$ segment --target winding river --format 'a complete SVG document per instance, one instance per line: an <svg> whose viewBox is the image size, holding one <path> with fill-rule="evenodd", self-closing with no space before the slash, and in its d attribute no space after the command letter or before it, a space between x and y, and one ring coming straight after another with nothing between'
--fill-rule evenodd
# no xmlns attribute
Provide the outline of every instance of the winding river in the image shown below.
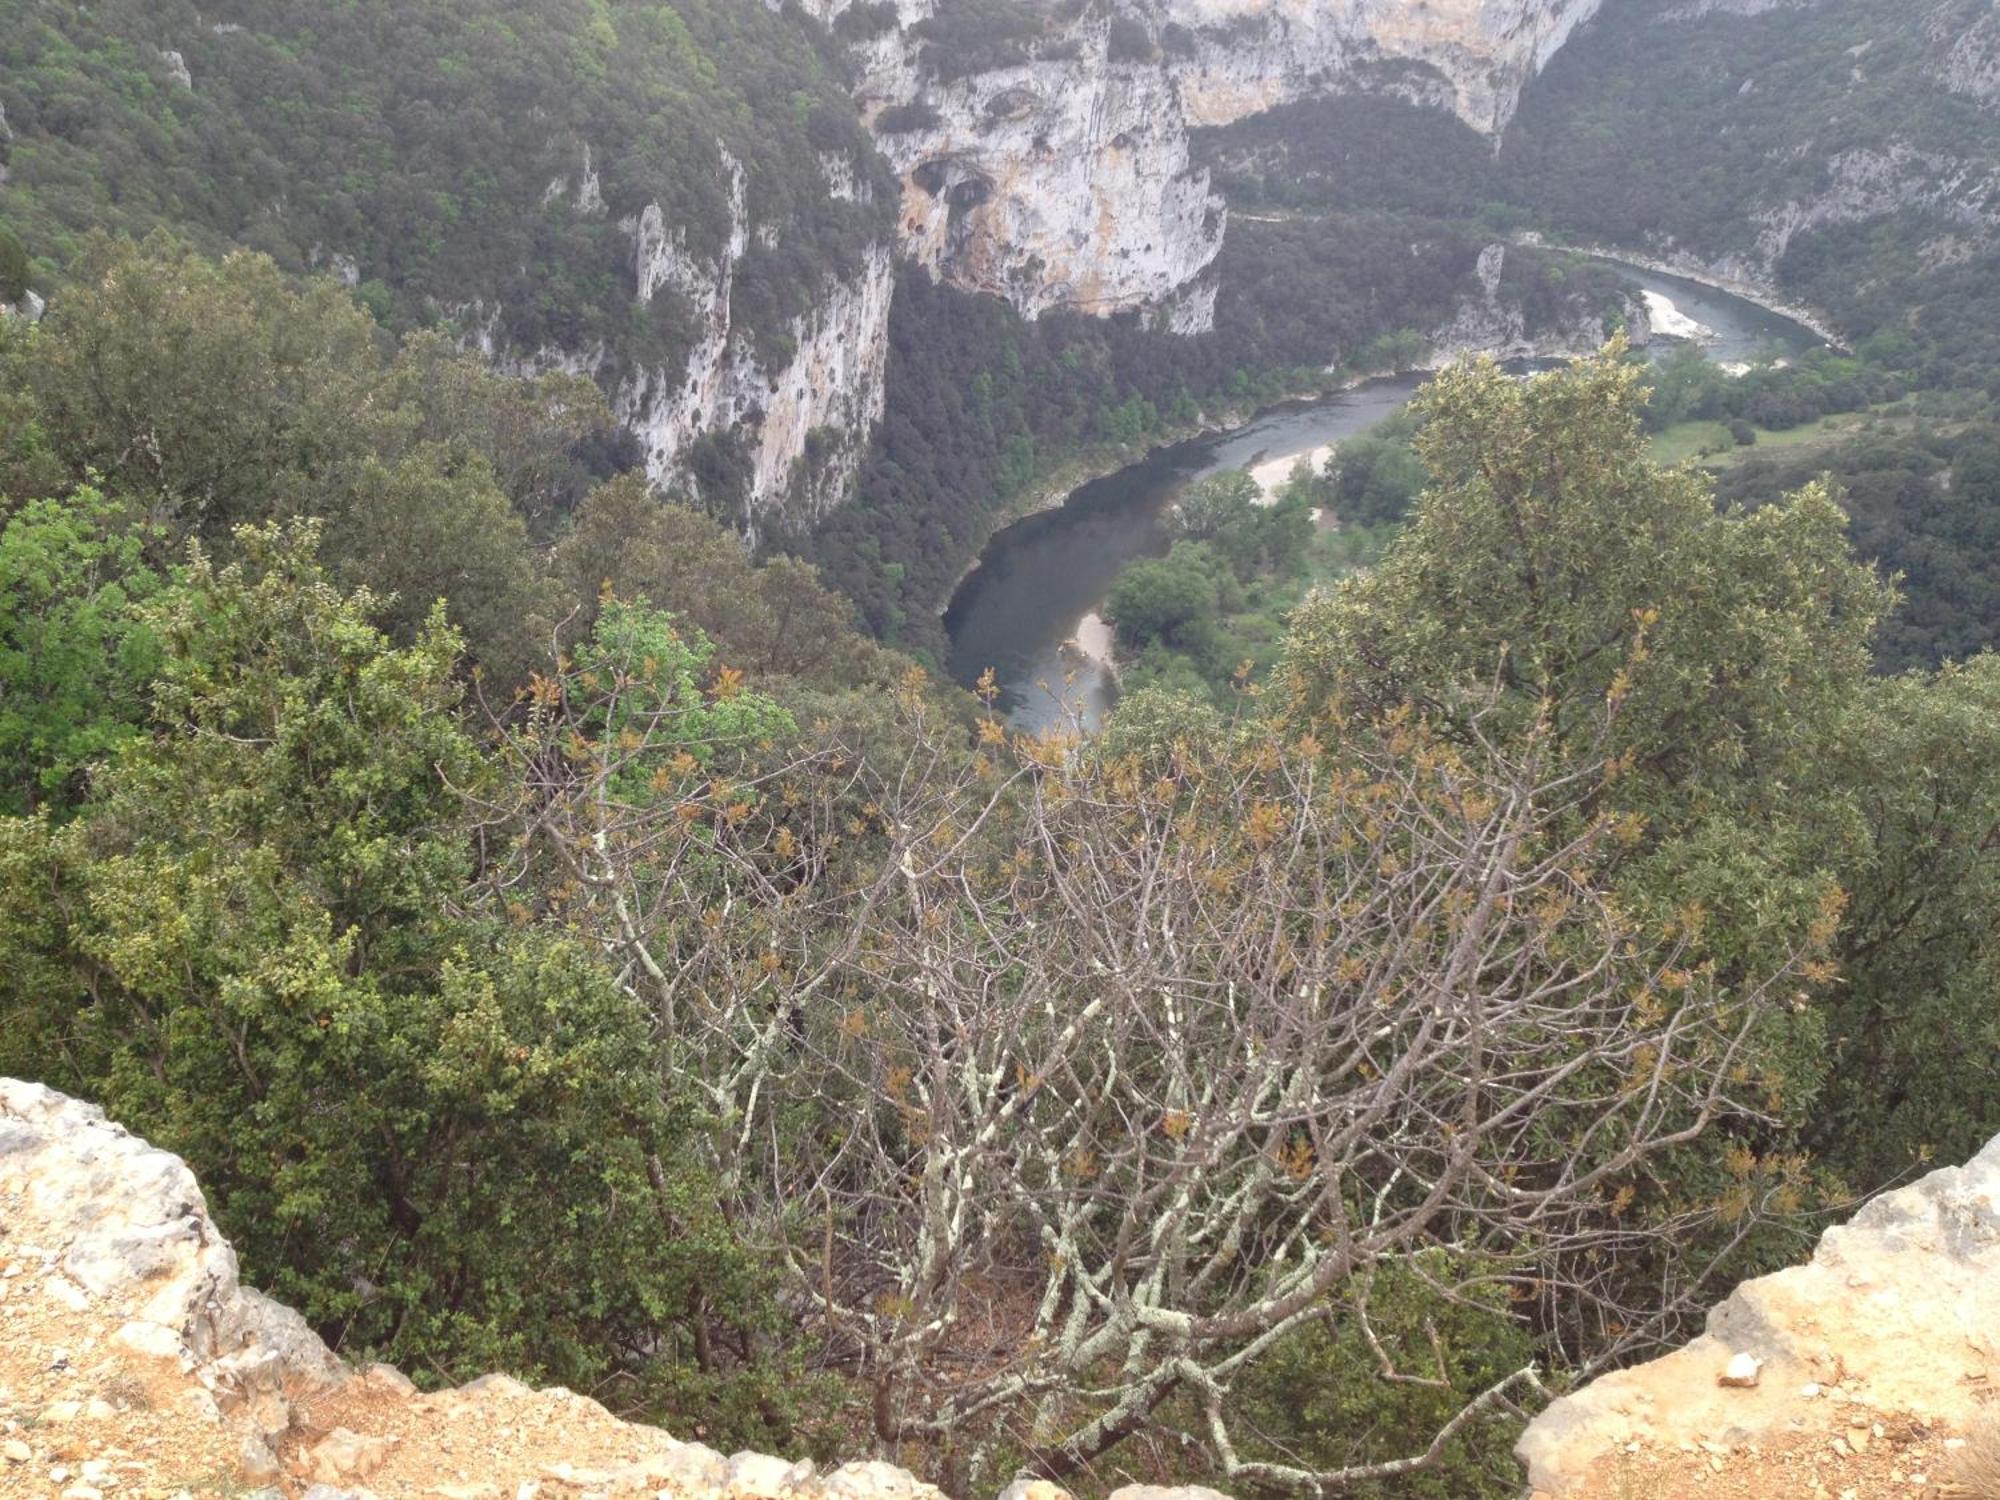
<svg viewBox="0 0 2000 1500"><path fill-rule="evenodd" d="M990 667L1001 689L997 706L1018 728L1041 729L1062 719L1067 703L1093 728L1117 700L1117 682L1110 665L1110 637L1098 614L1114 579L1127 563L1167 551L1163 515L1175 495L1189 483L1219 470L1252 467L1286 473L1295 459L1360 433L1399 410L1427 377L1412 375L1375 380L1324 399L1282 405L1229 432L1156 449L1142 460L1077 488L1060 507L1034 514L996 533L952 600L945 617L952 676L969 687ZM1626 277L1646 294L1656 331L1655 350L1666 350L1675 334L1699 337L1711 358L1726 366L1771 350L1794 355L1822 342L1808 329L1745 299L1682 278L1620 265Z"/></svg>

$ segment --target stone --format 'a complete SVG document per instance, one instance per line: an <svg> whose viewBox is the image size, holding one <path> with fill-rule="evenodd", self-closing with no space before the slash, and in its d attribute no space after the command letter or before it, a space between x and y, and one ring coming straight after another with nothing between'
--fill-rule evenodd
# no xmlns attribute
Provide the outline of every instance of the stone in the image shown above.
<svg viewBox="0 0 2000 1500"><path fill-rule="evenodd" d="M259 1484L273 1482L281 1477L281 1469L277 1456L268 1441L259 1433L247 1432L242 1435L239 1450L239 1477L245 1481Z"/></svg>
<svg viewBox="0 0 2000 1500"><path fill-rule="evenodd" d="M881 1460L847 1462L820 1478L816 1490L822 1500L944 1500L942 1493L935 1487L919 1480L907 1471Z"/></svg>
<svg viewBox="0 0 2000 1500"><path fill-rule="evenodd" d="M1718 1385L1734 1388L1753 1388L1758 1385L1761 1375L1762 1361L1747 1352L1739 1352L1732 1357L1718 1379Z"/></svg>
<svg viewBox="0 0 2000 1500"><path fill-rule="evenodd" d="M1075 1500L1067 1490L1046 1480L1024 1478L1015 1480L1002 1490L996 1500Z"/></svg>
<svg viewBox="0 0 2000 1500"><path fill-rule="evenodd" d="M728 1459L722 1491L728 1500L778 1500L811 1478L815 1468L810 1460L790 1463L781 1458L750 1452L739 1452Z"/></svg>
<svg viewBox="0 0 2000 1500"><path fill-rule="evenodd" d="M668 1481L680 1490L692 1493L708 1493L720 1490L728 1478L728 1461L713 1449L698 1443L679 1444L648 1462L650 1472L657 1477Z"/></svg>
<svg viewBox="0 0 2000 1500"><path fill-rule="evenodd" d="M1813 1408L1831 1397L1883 1411L1923 1413L1950 1429L1967 1430L1981 1418L1988 1355L1964 1334L1967 1328L2000 1328L2000 1138L1963 1166L1940 1169L1869 1202L1846 1223L1826 1230L1808 1263L1745 1282L1709 1313L1706 1333L1662 1358L1607 1374L1553 1403L1528 1426L1516 1446L1532 1487L1561 1500L1595 1460L1638 1438L1663 1447L1725 1433L1739 1446L1781 1436L1803 1421L1824 1432L1824 1415ZM1761 1388L1719 1387L1716 1376L1740 1356L1758 1361ZM1839 1438L1841 1447L1855 1452L1850 1433Z"/></svg>
<svg viewBox="0 0 2000 1500"><path fill-rule="evenodd" d="M7 1439L0 1447L0 1456L10 1463L17 1464L28 1462L32 1457L32 1451L27 1443L19 1439Z"/></svg>
<svg viewBox="0 0 2000 1500"><path fill-rule="evenodd" d="M400 1396L415 1396L419 1389L410 1378L394 1366L376 1361L363 1368L361 1379L369 1386Z"/></svg>
<svg viewBox="0 0 2000 1500"><path fill-rule="evenodd" d="M346 1428L336 1427L310 1449L309 1469L311 1478L320 1483L333 1484L350 1479L366 1479L383 1466L395 1441L381 1436L358 1433Z"/></svg>
<svg viewBox="0 0 2000 1500"><path fill-rule="evenodd" d="M154 1358L178 1359L182 1348L180 1337L174 1329L153 1322L133 1321L120 1326L114 1336L118 1342L134 1352Z"/></svg>

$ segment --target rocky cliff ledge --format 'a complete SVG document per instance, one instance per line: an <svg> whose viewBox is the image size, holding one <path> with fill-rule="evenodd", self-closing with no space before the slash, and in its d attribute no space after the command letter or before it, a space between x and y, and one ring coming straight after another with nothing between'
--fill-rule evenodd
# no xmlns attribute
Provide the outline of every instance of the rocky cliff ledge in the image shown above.
<svg viewBox="0 0 2000 1500"><path fill-rule="evenodd" d="M749 1452L730 1456L615 1417L596 1402L561 1389L535 1390L499 1374L451 1391L423 1394L390 1366L355 1368L336 1359L297 1315L240 1284L235 1254L209 1218L201 1191L185 1163L109 1122L100 1111L39 1085L0 1079L0 1495L37 1495L59 1500L165 1500L226 1494L244 1500L556 1500L645 1495L665 1500L943 1500L937 1489L886 1463L857 1461L821 1474L813 1465ZM1211 1490L1134 1487L1111 1500L1225 1500ZM1017 1482L1000 1500L1068 1500L1055 1485Z"/></svg>
<svg viewBox="0 0 2000 1500"><path fill-rule="evenodd" d="M662 1500L944 1500L937 1489L884 1462L852 1462L822 1474L812 1464L752 1453L727 1455L615 1417L597 1402L561 1389L535 1390L502 1375L426 1395L389 1366L353 1367L335 1358L296 1314L247 1288L187 1166L83 1105L43 1086L0 1079L0 1493L70 1500L168 1500L223 1493L254 1500L549 1500L646 1495ZM1824 1237L1809 1264L1744 1284L1714 1311L1704 1336L1663 1359L1604 1377L1553 1405L1529 1427L1516 1449L1541 1500L1699 1500L1987 1496L1953 1481L2000 1378L2000 1140L1972 1161L1880 1198ZM1225 1500L1212 1489L1121 1489L1109 1500ZM1055 1485L1017 1481L998 1500L1069 1500Z"/></svg>
<svg viewBox="0 0 2000 1500"><path fill-rule="evenodd" d="M1987 1496L1991 1491L1958 1486L1969 1432L1977 1435L2000 1399L2000 1139L1964 1167L1947 1168L1874 1200L1845 1224L1826 1231L1810 1263L1745 1283L1711 1312L1704 1335L1663 1358L1605 1376L1551 1406L1526 1431L1516 1449L1538 1494L1568 1500L1764 1497Z"/></svg>

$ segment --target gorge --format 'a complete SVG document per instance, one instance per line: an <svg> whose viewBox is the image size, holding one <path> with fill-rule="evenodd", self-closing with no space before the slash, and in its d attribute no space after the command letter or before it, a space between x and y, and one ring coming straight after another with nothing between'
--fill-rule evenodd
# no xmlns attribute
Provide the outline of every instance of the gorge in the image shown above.
<svg viewBox="0 0 2000 1500"><path fill-rule="evenodd" d="M1112 582L1126 564L1167 550L1161 516L1181 488L1207 475L1236 467L1282 466L1365 431L1400 409L1422 382L1420 374L1373 380L1323 400L1277 408L1225 434L1172 445L1075 490L1059 508L1026 517L996 534L954 596L946 613L952 676L970 688L991 668L1000 691L994 705L1016 725L1029 730L1051 729L1075 716L1086 728L1098 725L1117 700L1117 677L1098 615ZM1692 338L1720 365L1795 355L1819 344L1815 332L1745 298L1681 278L1628 266L1619 268L1650 305L1670 314L1653 320L1656 348ZM1552 344L1536 360L1577 351ZM1524 351L1500 345L1497 352L1520 359Z"/></svg>

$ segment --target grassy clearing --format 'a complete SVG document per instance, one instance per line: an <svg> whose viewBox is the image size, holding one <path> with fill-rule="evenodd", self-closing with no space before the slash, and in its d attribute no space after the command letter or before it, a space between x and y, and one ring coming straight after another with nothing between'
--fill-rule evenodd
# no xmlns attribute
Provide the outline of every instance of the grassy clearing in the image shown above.
<svg viewBox="0 0 2000 1500"><path fill-rule="evenodd" d="M1781 430L1753 427L1756 441L1749 445L1738 445L1723 421L1699 420L1676 424L1653 436L1651 444L1652 457L1667 465L1691 460L1711 468L1724 467L1772 450L1794 450L1831 446L1854 436L1866 426L1913 415L1907 402L1895 402L1862 411L1833 414L1803 426Z"/></svg>

